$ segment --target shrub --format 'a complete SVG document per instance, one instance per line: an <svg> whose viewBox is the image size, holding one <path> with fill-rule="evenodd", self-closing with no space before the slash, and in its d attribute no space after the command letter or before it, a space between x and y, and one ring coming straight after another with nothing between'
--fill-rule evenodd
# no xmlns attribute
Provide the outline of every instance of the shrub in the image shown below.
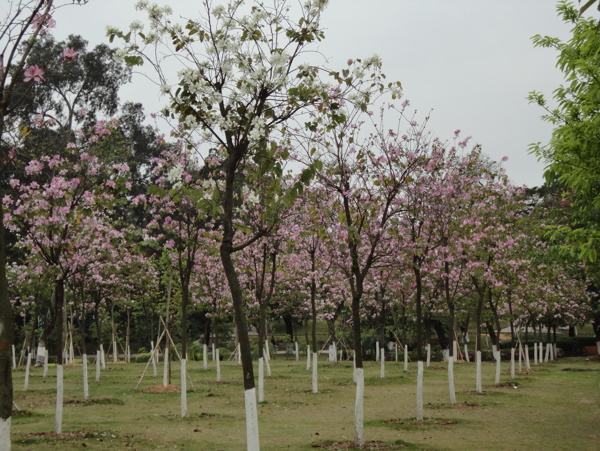
<svg viewBox="0 0 600 451"><path fill-rule="evenodd" d="M584 346L596 346L596 341L595 337L577 336L579 337L563 337L557 338L557 347L562 350L564 356L580 356L584 355ZM530 344L530 349L532 346Z"/></svg>
<svg viewBox="0 0 600 451"><path fill-rule="evenodd" d="M149 361L151 356L151 353L138 353L135 359L135 362L138 363L145 363Z"/></svg>

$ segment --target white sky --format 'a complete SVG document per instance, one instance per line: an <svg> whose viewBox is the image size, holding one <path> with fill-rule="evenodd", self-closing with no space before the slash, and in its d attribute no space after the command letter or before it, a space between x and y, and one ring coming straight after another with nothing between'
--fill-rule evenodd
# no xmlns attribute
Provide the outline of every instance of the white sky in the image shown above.
<svg viewBox="0 0 600 451"><path fill-rule="evenodd" d="M382 57L388 80L402 81L405 96L422 117L432 111L429 129L443 140L450 140L455 129L461 129L463 137L472 135L472 143L481 143L485 153L497 161L506 155L510 159L504 165L512 182L534 186L542 183L543 164L527 153L528 146L536 141L547 142L552 128L540 120L543 110L526 102L529 91L537 90L549 95L562 81L562 75L555 67L556 53L548 49L534 49L530 39L535 34L549 35L568 40L569 28L556 16L556 2L551 0L331 0L322 20L327 38L318 46L333 68L343 68L348 58L368 57L375 53ZM125 30L132 20L144 20L143 14L134 10L135 0L91 0L86 6L61 8L54 16L57 21L56 37L61 40L69 34L80 34L93 45L106 41L105 29L109 24ZM121 99L142 102L149 113L160 109L159 94L146 85L140 89L144 81L134 77L134 83L122 91ZM194 17L201 8L201 0L170 0L169 4L177 16Z"/></svg>

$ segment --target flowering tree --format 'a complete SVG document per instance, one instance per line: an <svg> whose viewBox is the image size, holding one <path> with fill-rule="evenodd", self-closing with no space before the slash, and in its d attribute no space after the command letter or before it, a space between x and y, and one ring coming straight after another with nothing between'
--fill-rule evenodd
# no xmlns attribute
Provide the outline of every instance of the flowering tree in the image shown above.
<svg viewBox="0 0 600 451"><path fill-rule="evenodd" d="M37 65L25 68L26 62L36 41L47 29L56 26L51 14L56 2L52 0L21 0L10 3L9 10L0 24L0 140L2 152L0 159L2 173L13 159L12 146L6 144L13 140L8 138L15 132L12 122L14 111L21 99L17 94L17 86L22 80L31 84L43 81L43 73ZM10 421L12 409L12 382L10 349L13 342L13 330L12 311L9 300L6 273L6 251L4 233L3 215L0 211L0 385L0 419L2 423L0 439L0 446L10 449Z"/></svg>
<svg viewBox="0 0 600 451"><path fill-rule="evenodd" d="M256 417L254 376L242 292L232 256L267 233L270 228L269 224L282 201L290 202L300 188L300 183L287 193L274 194L281 190L280 179L287 153L278 143L282 125L301 110L314 103L319 88L315 83L318 68L299 64L306 46L324 37L318 22L326 0L307 1L299 11L293 10L286 0L275 1L272 6L254 4L247 15L243 15L244 1L236 0L224 5L213 6L209 0L203 2L206 13L205 19L186 21L183 27L170 21L171 10L142 2L137 5L148 12L150 30L141 30L141 23L134 24L131 34L111 29L111 39L118 35L129 44L125 58L134 65L149 61L157 70L164 92L169 95L171 103L168 114L179 119L188 130L198 130L222 168L219 176L222 183L219 193L222 235L220 252L223 266L231 291L236 325L240 344L247 409L248 447L258 449L258 426ZM271 194L264 209L264 225L251 231L244 242L236 241L236 232L242 225L235 222L238 212L235 200L236 185L243 176L247 183L257 183L265 177L271 181ZM153 49L164 44L173 45L167 53L182 64L176 89L167 85L164 62L148 56L164 53ZM307 169L301 181L306 183L314 169ZM297 21L292 20L292 13L300 15Z"/></svg>
<svg viewBox="0 0 600 451"><path fill-rule="evenodd" d="M111 209L116 191L125 188L128 167L121 165L105 168L100 165L98 159L85 152L85 147L92 147L101 141L101 137L112 132L103 124L98 124L86 142L81 143L81 150L75 142L69 148L78 150L77 159L74 165L66 151L64 156L45 156L38 160L32 160L25 169L29 179L22 184L17 178L11 178L11 185L17 190L18 195L5 201L11 209L10 213L5 213L4 220L10 229L21 234L23 238L19 244L40 258L51 272L54 278L54 299L58 366L62 365L62 337L65 284L67 279L94 261L106 259L113 247L113 242L121 239L122 234L108 225L105 211ZM56 433L60 433L61 425L60 415L57 415ZM43 272L44 268L38 265L38 271ZM99 187L98 181L104 182Z"/></svg>

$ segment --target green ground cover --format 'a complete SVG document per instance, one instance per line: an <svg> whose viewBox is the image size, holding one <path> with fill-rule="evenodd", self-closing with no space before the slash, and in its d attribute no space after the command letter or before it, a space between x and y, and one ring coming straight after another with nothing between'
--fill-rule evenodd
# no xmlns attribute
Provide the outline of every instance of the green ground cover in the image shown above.
<svg viewBox="0 0 600 451"><path fill-rule="evenodd" d="M387 362L385 379L381 379L379 362L365 362L365 439L371 449L464 450L591 450L600 448L600 362L583 358L565 358L533 368L532 374L518 374L513 382L504 370L500 386L493 386L495 363L483 362L483 394L475 393L475 368L473 363L455 364L457 405L449 405L446 363L435 362L424 372L425 422L415 422L416 363L410 363L408 372L403 372L403 362ZM214 362L204 372L201 362L188 362L188 370L195 389L188 392L188 418L180 419L180 393L145 391L149 387L162 384L162 368L156 378L146 375L138 391L134 390L146 364L107 364L100 383L95 383L93 367L90 372L90 401L83 402L82 365L65 366L65 405L62 436L53 435L55 397L55 370L51 367L47 378L42 378L42 369L32 369L28 390L23 390L24 369L14 372L15 402L22 411L13 416L13 450L130 449L245 450L245 430L241 368L235 362L221 362L221 382L216 382ZM259 405L261 450L349 449L353 438L353 416L354 390L351 361L336 365L321 360L319 370L319 394L311 394L311 379L303 357L299 362L280 356L271 362L273 375L265 381L266 402ZM173 384L179 386L179 363L173 363Z"/></svg>

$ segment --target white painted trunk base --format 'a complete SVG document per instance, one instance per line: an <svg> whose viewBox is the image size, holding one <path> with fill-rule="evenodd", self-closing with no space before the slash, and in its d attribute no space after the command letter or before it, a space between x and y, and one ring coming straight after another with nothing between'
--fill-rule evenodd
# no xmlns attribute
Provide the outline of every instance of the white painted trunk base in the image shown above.
<svg viewBox="0 0 600 451"><path fill-rule="evenodd" d="M416 421L423 421L423 361L418 361L417 383L416 400Z"/></svg>
<svg viewBox="0 0 600 451"><path fill-rule="evenodd" d="M476 354L476 392L478 393L482 393L482 389L481 370L481 351L477 351Z"/></svg>
<svg viewBox="0 0 600 451"><path fill-rule="evenodd" d="M511 379L514 379L515 377L515 348L511 348L511 363L510 367L511 373Z"/></svg>
<svg viewBox="0 0 600 451"><path fill-rule="evenodd" d="M376 342L375 345L376 357L376 361L379 361L380 357L380 353L379 342Z"/></svg>
<svg viewBox="0 0 600 451"><path fill-rule="evenodd" d="M496 386L500 384L501 370L501 358L500 351L497 351L496 356L497 354L496 363L495 382Z"/></svg>
<svg viewBox="0 0 600 451"><path fill-rule="evenodd" d="M170 356L169 355L169 347L165 348L164 356L163 375L163 386L166 387L168 386L168 365Z"/></svg>
<svg viewBox="0 0 600 451"><path fill-rule="evenodd" d="M151 361L153 369L153 377L157 378L157 373L156 356L154 355L151 356Z"/></svg>
<svg viewBox="0 0 600 451"><path fill-rule="evenodd" d="M427 353L426 366L428 367L430 366L431 354L431 345L429 344L427 344Z"/></svg>
<svg viewBox="0 0 600 451"><path fill-rule="evenodd" d="M187 361L184 357L181 361L181 417L186 419L187 415Z"/></svg>
<svg viewBox="0 0 600 451"><path fill-rule="evenodd" d="M538 358L537 343L534 343L534 365L537 365L538 363Z"/></svg>
<svg viewBox="0 0 600 451"><path fill-rule="evenodd" d="M214 361L216 360L215 345L214 343L211 344L212 348L212 360Z"/></svg>
<svg viewBox="0 0 600 451"><path fill-rule="evenodd" d="M55 427L54 431L57 435L62 433L63 400L64 394L64 388L63 365L61 364L56 364L57 384L57 395L56 402L55 423Z"/></svg>
<svg viewBox="0 0 600 451"><path fill-rule="evenodd" d="M398 343L395 343L395 361L398 362Z"/></svg>
<svg viewBox="0 0 600 451"><path fill-rule="evenodd" d="M103 370L106 369L105 352L102 344L100 344L100 349L101 365Z"/></svg>
<svg viewBox="0 0 600 451"><path fill-rule="evenodd" d="M260 357L259 359L258 366L258 401L259 403L264 402L264 357Z"/></svg>
<svg viewBox="0 0 600 451"><path fill-rule="evenodd" d="M16 358L16 354L15 347L16 346L12 345L12 369L15 370L17 369ZM10 425L9 423L9 427L10 429Z"/></svg>
<svg viewBox="0 0 600 451"><path fill-rule="evenodd" d="M529 356L528 347L526 344L525 349L525 362L526 370L529 371L530 371L530 361Z"/></svg>
<svg viewBox="0 0 600 451"><path fill-rule="evenodd" d="M216 367L216 381L219 382L221 381L221 375L220 362L220 358L219 349L217 348L215 352L216 360L215 359Z"/></svg>
<svg viewBox="0 0 600 451"><path fill-rule="evenodd" d="M31 353L29 352L27 356L26 365L25 375L24 382L24 391L27 391L28 389L29 377L31 361Z"/></svg>
<svg viewBox="0 0 600 451"><path fill-rule="evenodd" d="M468 345L466 344L464 344L464 354L466 362L470 363L468 349Z"/></svg>
<svg viewBox="0 0 600 451"><path fill-rule="evenodd" d="M540 342L538 346L539 357L538 358L538 363L541 364L543 363L543 343Z"/></svg>
<svg viewBox="0 0 600 451"><path fill-rule="evenodd" d="M208 357L207 352L208 354L208 348L206 344L203 344L203 369L206 370L208 369Z"/></svg>
<svg viewBox="0 0 600 451"><path fill-rule="evenodd" d="M406 344L404 347L404 371L407 372L408 370L408 348Z"/></svg>
<svg viewBox="0 0 600 451"><path fill-rule="evenodd" d="M362 448L364 444L364 375L363 368L356 368L356 387L355 410L355 447Z"/></svg>
<svg viewBox="0 0 600 451"><path fill-rule="evenodd" d="M113 363L115 363L116 364L118 360L118 350L116 341L113 340Z"/></svg>
<svg viewBox="0 0 600 451"><path fill-rule="evenodd" d="M265 355L265 365L266 373L267 377L271 377L270 357L270 355L268 351L268 344L266 348L267 351Z"/></svg>
<svg viewBox="0 0 600 451"><path fill-rule="evenodd" d="M95 379L96 383L99 383L100 381L101 358L100 355L101 357L100 351L97 351L96 356L95 375Z"/></svg>
<svg viewBox="0 0 600 451"><path fill-rule="evenodd" d="M154 344L152 340L151 343L151 361L153 368L153 377L157 378L157 368L156 366L157 354L155 351Z"/></svg>
<svg viewBox="0 0 600 451"><path fill-rule="evenodd" d="M44 363L45 356L46 350L45 346L38 345L36 353L36 356L34 366L39 367L43 367Z"/></svg>
<svg viewBox="0 0 600 451"><path fill-rule="evenodd" d="M83 392L84 400L88 400L89 398L89 394L88 373L88 367L87 354L83 354L82 358L83 372Z"/></svg>
<svg viewBox="0 0 600 451"><path fill-rule="evenodd" d="M520 373L522 370L523 351L523 349L521 345L519 345L518 362L518 369Z"/></svg>
<svg viewBox="0 0 600 451"><path fill-rule="evenodd" d="M453 355L455 362L458 358L458 344L456 340L454 340L453 343L453 352L452 357Z"/></svg>
<svg viewBox="0 0 600 451"><path fill-rule="evenodd" d="M0 419L0 451L11 451L11 440L10 436L11 432L11 419L10 417L7 419Z"/></svg>
<svg viewBox="0 0 600 451"><path fill-rule="evenodd" d="M357 384L356 383L356 365L355 354L353 357L353 383Z"/></svg>
<svg viewBox="0 0 600 451"><path fill-rule="evenodd" d="M306 367L306 371L308 371L310 370L311 360L310 345L307 345L307 358Z"/></svg>
<svg viewBox="0 0 600 451"><path fill-rule="evenodd" d="M247 451L260 451L259 437L258 418L256 396L256 392L255 388L245 390L246 429L247 435Z"/></svg>
<svg viewBox="0 0 600 451"><path fill-rule="evenodd" d="M455 387L454 372L453 367L454 369L454 357L450 357L448 363L448 374L449 392L449 396L450 402L452 405L456 404L456 396Z"/></svg>
<svg viewBox="0 0 600 451"><path fill-rule="evenodd" d="M598 341L596 342L597 346L597 352L599 356L600 354L600 341ZM13 359L14 357L14 352L13 354ZM14 350L14 347L13 348Z"/></svg>
<svg viewBox="0 0 600 451"><path fill-rule="evenodd" d="M45 351L44 361L43 372L43 378L45 378L47 377L48 369L48 362L49 352L47 348Z"/></svg>
<svg viewBox="0 0 600 451"><path fill-rule="evenodd" d="M550 360L550 353L552 345L549 342L546 346L546 349L544 361L547 362Z"/></svg>
<svg viewBox="0 0 600 451"><path fill-rule="evenodd" d="M314 352L313 354L312 369L312 393L318 393L318 353Z"/></svg>
<svg viewBox="0 0 600 451"><path fill-rule="evenodd" d="M385 378L385 353L381 352L380 355L380 363L381 361L380 370L380 378L383 379Z"/></svg>
<svg viewBox="0 0 600 451"><path fill-rule="evenodd" d="M299 361L299 349L298 342L296 342L294 343L295 349L295 360L298 361Z"/></svg>

